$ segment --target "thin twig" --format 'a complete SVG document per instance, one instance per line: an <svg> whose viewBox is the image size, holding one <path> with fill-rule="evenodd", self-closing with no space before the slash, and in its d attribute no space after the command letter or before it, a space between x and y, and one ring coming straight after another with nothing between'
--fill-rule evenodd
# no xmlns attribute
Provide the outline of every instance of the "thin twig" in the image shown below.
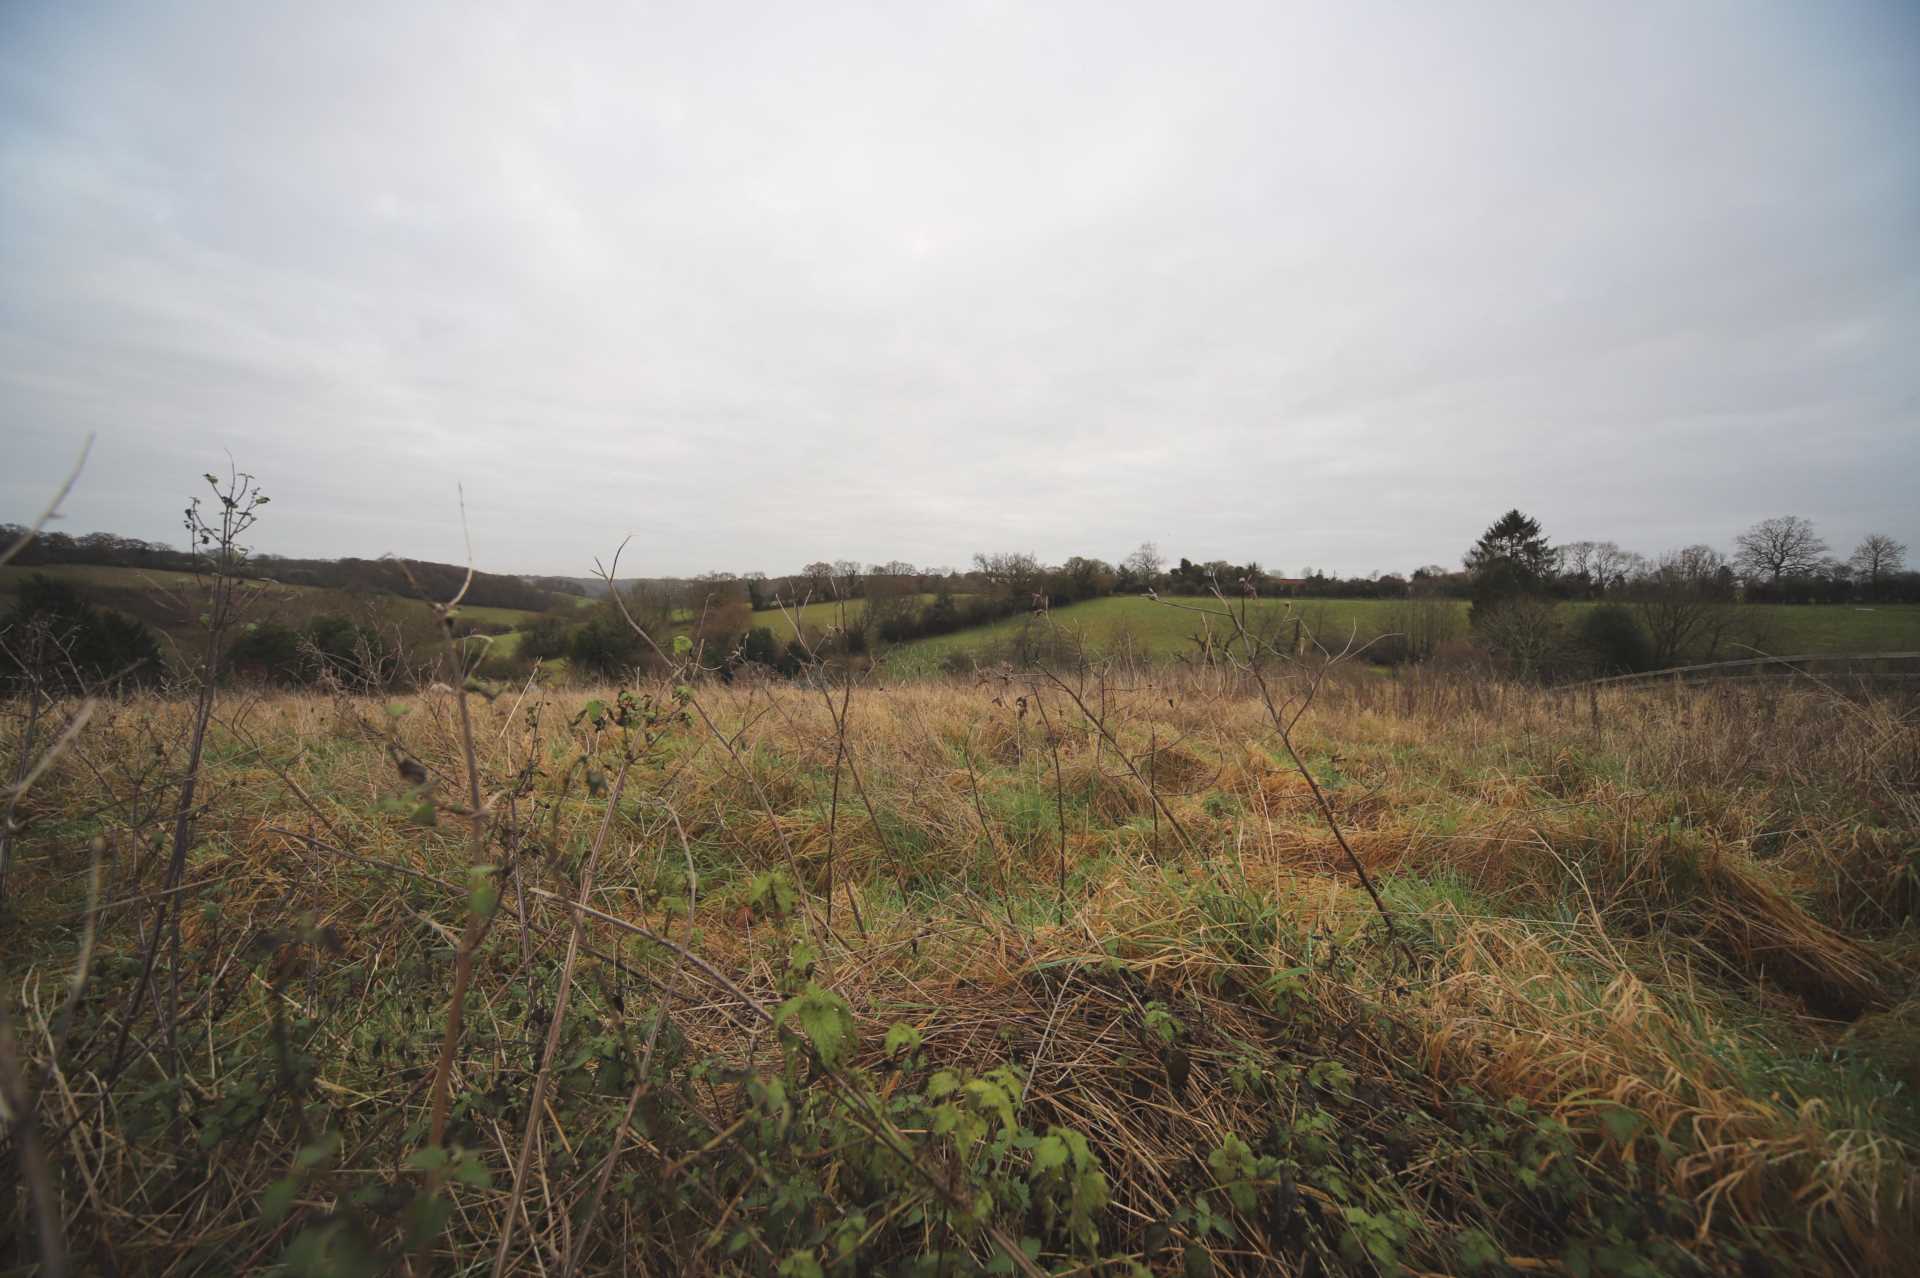
<svg viewBox="0 0 1920 1278"><path fill-rule="evenodd" d="M8 563L35 538L48 521L56 517L60 503L68 496L83 470L95 440L95 433L89 432L74 466L51 500L4 552L0 552L0 566Z"/></svg>
<svg viewBox="0 0 1920 1278"><path fill-rule="evenodd" d="M505 1273L517 1217L523 1201L526 1177L534 1140L540 1124L555 1057L559 1051L585 919L576 913L559 979L559 985L539 1072L536 1076L515 1167L513 1184L493 1265L494 1278L500 1278ZM597 864L616 816L620 799L634 759L629 751L609 793L602 822L583 866L577 907L585 907L591 897Z"/></svg>

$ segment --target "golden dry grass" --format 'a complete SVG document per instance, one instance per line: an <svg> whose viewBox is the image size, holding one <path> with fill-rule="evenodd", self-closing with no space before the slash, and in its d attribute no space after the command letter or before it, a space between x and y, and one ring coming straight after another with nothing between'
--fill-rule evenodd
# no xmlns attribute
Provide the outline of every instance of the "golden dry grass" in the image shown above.
<svg viewBox="0 0 1920 1278"><path fill-rule="evenodd" d="M1616 691L1595 700L1504 684L1332 677L1300 730L1302 750L1362 861L1382 881L1415 965L1384 944L1370 905L1249 691L1226 675L1085 688L1103 732L1046 681L1019 677L856 691L843 744L820 693L785 684L698 688L700 716L667 731L629 779L591 904L609 916L672 935L769 1006L792 991L792 942L810 930L819 984L846 999L861 1035L846 1069L888 1097L909 1087L881 1045L890 1024L918 1027L928 1063L970 1074L1017 1064L1023 1127L1072 1126L1100 1153L1113 1193L1101 1223L1106 1253L1174 1273L1196 1240L1217 1267L1247 1272L1387 1271L1377 1254L1343 1251L1342 1233L1408 1205L1394 1264L1465 1273L1464 1232L1486 1230L1512 1268L1567 1272L1575 1243L1529 1203L1553 1163L1623 1197L1673 1195L1672 1252L1710 1271L1760 1263L1895 1274L1915 1243L1914 1105L1896 1080L1915 1065L1912 922L1920 751L1911 704L1786 686ZM207 1025L186 1052L172 1133L127 1118L129 1088L168 1077L157 1041L127 1079L98 1071L150 916L164 788L187 708L157 697L108 706L31 796L30 826L12 877L6 978L25 1054L45 1059L84 901L87 840L104 833L111 852L99 967L72 1054L41 1097L76 1249L148 1273L269 1262L355 1183L400 1165L443 1014L467 862L455 699L443 688L407 699L404 717L345 697L234 694L221 703L182 933ZM476 741L492 804L512 801L526 928L512 889L479 960L455 1092L524 1095L542 987L565 940L568 898L616 765L579 707L614 690L556 694L532 689L475 702ZM1286 1173L1306 1227L1242 1218L1232 1237L1208 1236L1191 1218L1210 1154L1228 1135L1294 1140L1324 1113L1335 1126L1351 1204L1302 1171ZM276 998L318 1025L307 1120L282 1104L202 1151L206 1112L238 1095L235 1044L261 1042ZM720 1126L743 1103L737 1081L778 1064L734 991L687 977L669 1003L688 1056L727 1062L733 1079L705 1100ZM582 1121L603 1141L619 1106L555 1112L517 1263L551 1266L567 1251L590 1176L569 1154ZM591 1264L764 1272L779 1258L651 1229L644 1197L613 1195ZM610 923L589 920L580 1018L612 1034L656 994L666 960ZM345 1134L341 1169L283 1222L262 1223L257 1206L307 1121ZM1431 1131L1510 1101L1565 1128L1490 1166L1458 1152L1483 1136ZM448 1263L477 1264L499 1231L507 1192L498 1174L491 1188L462 1188L440 1253ZM380 806L397 793L396 749L438 777L439 825L425 829ZM461 1120L492 1167L510 1167L520 1130L509 1099ZM758 893L770 873L798 879L805 917L771 917ZM1144 1030L1150 1006L1177 1017L1179 1063ZM678 1160L640 1137L626 1159L654 1171ZM681 919L687 862L698 876L696 919ZM738 1218L718 1200L688 1209L695 1218ZM387 1025L376 1062L361 1024ZM855 1191L829 1176L843 1210Z"/></svg>

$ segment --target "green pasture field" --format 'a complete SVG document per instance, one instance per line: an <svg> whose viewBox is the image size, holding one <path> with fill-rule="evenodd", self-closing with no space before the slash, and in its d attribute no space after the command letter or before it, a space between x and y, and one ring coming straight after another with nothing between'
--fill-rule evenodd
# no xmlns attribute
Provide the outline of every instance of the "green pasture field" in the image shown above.
<svg viewBox="0 0 1920 1278"><path fill-rule="evenodd" d="M841 605L838 601L828 600L796 606L758 610L753 613L753 625L770 627L777 638L788 641L794 636L794 621L814 632L825 632L841 625ZM857 598L845 602L845 616L848 622L855 622L864 615L867 600ZM920 605L930 604L936 597L933 593L923 593L911 597Z"/></svg>
<svg viewBox="0 0 1920 1278"><path fill-rule="evenodd" d="M1131 642L1141 655L1161 657L1197 650L1193 638L1209 625L1218 633L1231 634L1232 624L1196 610L1220 610L1220 602L1195 597L1157 601L1139 597L1110 597L1054 609L1048 621L1024 614L982 627L903 644L890 651L888 665L899 674L932 670L954 653L985 653L1018 637L1029 626L1050 624L1075 635L1100 652L1117 652ZM1746 643L1774 654L1904 651L1920 650L1920 605L1767 605L1741 605L1739 615ZM1289 631L1296 618L1303 629L1333 651L1351 642L1361 645L1399 628L1396 619L1409 604L1398 599L1261 599L1248 604L1247 625L1258 632ZM1468 603L1452 599L1442 604L1452 612L1459 635L1466 634ZM1565 606L1574 613L1598 605L1572 602Z"/></svg>
<svg viewBox="0 0 1920 1278"><path fill-rule="evenodd" d="M192 574L178 571L103 565L54 565L26 566L8 565L0 568L0 594L11 596L18 592L21 583L35 574L70 583L84 591L101 590L130 590L153 591L190 586L198 579Z"/></svg>
<svg viewBox="0 0 1920 1278"><path fill-rule="evenodd" d="M463 605L459 608L459 618L473 622L487 624L504 624L518 628L526 626L543 614L532 610L485 606Z"/></svg>
<svg viewBox="0 0 1920 1278"><path fill-rule="evenodd" d="M133 616L166 637L164 652L198 651L200 641L198 579L189 573L103 565L0 566L0 615L8 610L22 583L36 573L77 586L88 603ZM244 622L275 622L296 628L321 615L337 615L390 630L397 627L409 649L438 641L439 630L430 604L387 594L359 595L334 589L266 582L250 589ZM508 609L462 608L469 620L512 625L522 624L538 614Z"/></svg>
<svg viewBox="0 0 1920 1278"><path fill-rule="evenodd" d="M958 653L993 660L995 652L1034 626L1056 626L1104 655L1131 649L1142 657L1164 658L1197 650L1195 639L1207 626L1223 637L1232 631L1224 619L1201 612L1222 607L1217 600L1184 597L1159 600L1116 596L1060 607L1043 620L1026 613L988 625L894 646L887 653L887 666L897 676L933 672ZM1733 643L1776 654L1920 651L1920 605L1766 605L1741 605ZM92 602L133 615L180 641L196 630L181 606L180 591L196 583L191 573L103 565L0 566L0 608L34 572L77 585ZM1330 649L1365 644L1405 627L1403 599L1259 599L1247 605L1247 624L1258 632L1291 634L1295 623ZM297 625L318 614L333 613L405 628L414 643L433 641L432 608L424 602L385 595L366 597L322 588L273 583L264 590L253 617ZM763 609L752 613L752 625L769 627L782 641L793 638L795 621L815 634L830 631L842 622L841 603L829 600L783 609ZM518 647L522 631L542 614L531 610L463 605L460 617L477 625L511 627L493 638L490 656L509 657ZM1468 605L1463 600L1440 601L1458 637L1466 634ZM845 603L845 619L856 622L865 614L866 599L853 599ZM1571 602L1564 607L1574 613L1596 605ZM936 597L922 593L913 598L923 607ZM1743 655L1745 648L1729 649L1727 656Z"/></svg>
<svg viewBox="0 0 1920 1278"><path fill-rule="evenodd" d="M159 614L177 591L194 586L200 579L187 572L106 565L52 565L20 567L11 565L0 568L0 597L16 595L23 581L36 574L73 584L83 592L88 601L128 612L165 628L167 620ZM265 579L262 597L266 611L277 614L279 605L298 598L326 604L320 607L303 607L297 610L301 618L330 610L359 617L370 603L380 614L416 613L431 617L430 603L387 594L364 596L323 587L287 584ZM542 614L533 610L462 604L459 617L474 623L522 628Z"/></svg>

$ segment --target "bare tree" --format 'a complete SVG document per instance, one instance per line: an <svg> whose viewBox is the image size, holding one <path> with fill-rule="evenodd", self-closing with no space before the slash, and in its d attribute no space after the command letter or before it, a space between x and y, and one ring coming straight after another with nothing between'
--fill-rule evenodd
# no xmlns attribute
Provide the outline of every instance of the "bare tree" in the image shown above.
<svg viewBox="0 0 1920 1278"><path fill-rule="evenodd" d="M832 580L830 585L835 598L851 598L862 594L863 569L859 561L848 559L840 559L835 561L832 567Z"/></svg>
<svg viewBox="0 0 1920 1278"><path fill-rule="evenodd" d="M1655 566L1639 575L1633 586L1634 608L1653 645L1653 660L1658 667L1674 664L1692 647L1716 647L1730 618L1732 606L1730 574L1723 554L1703 544L1664 553Z"/></svg>
<svg viewBox="0 0 1920 1278"><path fill-rule="evenodd" d="M1163 569L1164 559L1156 543L1149 541L1145 541L1127 557L1123 565L1139 578L1144 584L1150 587Z"/></svg>
<svg viewBox="0 0 1920 1278"><path fill-rule="evenodd" d="M896 637L891 628L911 619L918 611L917 581L909 566L906 572L883 572L884 565L875 565L865 584L866 608L858 623L871 634L890 641Z"/></svg>
<svg viewBox="0 0 1920 1278"><path fill-rule="evenodd" d="M1871 533L1862 540L1852 553L1849 563L1857 579L1865 581L1871 595L1876 596L1882 579L1903 569L1908 546L1883 533Z"/></svg>
<svg viewBox="0 0 1920 1278"><path fill-rule="evenodd" d="M1057 591L1074 600L1086 599L1109 593L1114 588L1115 576L1113 568L1103 560L1075 555L1069 558L1061 567L1057 575L1058 585L1064 588Z"/></svg>
<svg viewBox="0 0 1920 1278"><path fill-rule="evenodd" d="M823 600L831 597L831 585L834 574L834 565L825 561L814 561L804 567L801 574L807 584L807 591L812 598Z"/></svg>
<svg viewBox="0 0 1920 1278"><path fill-rule="evenodd" d="M1422 661L1433 657L1443 643L1458 638L1463 627L1463 616L1451 601L1430 593L1410 595L1393 603L1387 623L1392 633L1382 639L1382 650L1387 653L1398 652L1411 660Z"/></svg>
<svg viewBox="0 0 1920 1278"><path fill-rule="evenodd" d="M975 572L987 586L996 592L1013 598L1032 594L1041 585L1042 569L1035 555L1021 552L1001 552L992 554L976 553L973 558Z"/></svg>
<svg viewBox="0 0 1920 1278"><path fill-rule="evenodd" d="M1625 550L1613 541L1576 541L1560 547L1562 574L1582 580L1588 594L1597 597L1617 590L1646 567L1645 560L1637 553Z"/></svg>
<svg viewBox="0 0 1920 1278"><path fill-rule="evenodd" d="M1560 605L1554 601L1533 596L1520 596L1506 601L1483 616L1478 628L1484 643L1509 663L1516 674L1523 678L1533 678L1549 668L1567 641Z"/></svg>
<svg viewBox="0 0 1920 1278"><path fill-rule="evenodd" d="M1770 582L1778 582L1782 576L1805 574L1815 571L1829 547L1816 533L1811 521L1799 516L1787 515L1763 520L1736 537L1735 566L1748 577L1764 577Z"/></svg>

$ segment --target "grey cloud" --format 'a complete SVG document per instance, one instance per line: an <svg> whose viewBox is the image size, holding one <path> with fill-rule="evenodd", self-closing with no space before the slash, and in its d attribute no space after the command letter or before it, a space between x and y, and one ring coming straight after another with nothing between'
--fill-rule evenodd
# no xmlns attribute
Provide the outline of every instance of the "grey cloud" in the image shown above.
<svg viewBox="0 0 1920 1278"><path fill-rule="evenodd" d="M1920 153L1920 15L1908 4L1737 5L737 6L9 6L0 22L0 383L8 508L32 509L89 429L102 436L70 523L162 538L193 479L227 448L278 497L262 540L285 553L461 555L454 482L462 481L483 567L579 572L631 530L641 571L788 570L815 556L953 563L992 546L1118 556L1147 536L1180 553L1359 571L1450 559L1498 512L1519 503L1561 537L1609 537L1645 550L1709 540L1787 509L1812 516L1836 545L1878 528L1920 545L1910 486L1920 464Z"/></svg>

